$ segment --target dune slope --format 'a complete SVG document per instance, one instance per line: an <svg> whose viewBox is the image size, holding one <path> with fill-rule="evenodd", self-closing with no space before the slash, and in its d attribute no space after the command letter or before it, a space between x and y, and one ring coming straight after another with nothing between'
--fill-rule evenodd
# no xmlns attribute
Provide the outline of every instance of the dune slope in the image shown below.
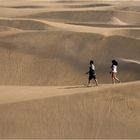
<svg viewBox="0 0 140 140"><path fill-rule="evenodd" d="M0 71L1 79L0 84L5 85L65 85L84 84L87 80L87 75L84 74L88 69L88 62L90 59L94 59L96 65L97 71L97 75L101 83L106 82L111 82L109 73L110 69L111 61L114 58L121 58L134 60L139 62L139 45L140 41L136 39L126 37L118 36L113 36L105 37L99 34L82 33L55 31L38 31L34 32L27 32L19 33L12 35L1 37L0 42L0 47L1 67ZM139 68L140 70L140 64L127 62L120 60L119 69L120 73L119 74L122 81L132 81L140 79ZM126 53L129 51L130 53Z"/></svg>
<svg viewBox="0 0 140 140"><path fill-rule="evenodd" d="M42 89L38 90L38 93L42 99L27 101L11 103L10 104L6 103L0 106L0 138L107 138L114 138L123 139L140 138L140 120L139 116L140 112L139 110L140 106L139 98L140 100L140 86L139 88L140 82L134 82L130 83L122 84L115 85L101 86L97 88L92 87L90 92L88 89L90 88L72 87L60 87L61 89L55 89L51 91L45 90L43 92L52 95L56 92L60 90L64 91L65 95L57 97L53 97L45 98L42 96ZM30 86L23 90L28 93L23 99L23 101L26 96L30 97L32 93L28 92L30 90ZM17 87L16 93L21 92L22 88ZM75 89L80 92L73 95L71 93L75 92ZM10 93L10 88L6 92ZM80 93L82 89L85 92ZM36 93L34 96L38 96ZM2 89L0 86L0 90ZM9 100L7 97L7 101ZM66 92L71 91L68 93Z"/></svg>
<svg viewBox="0 0 140 140"><path fill-rule="evenodd" d="M120 78L122 82L133 81L140 80L140 64L139 66L140 58L140 51L139 47L140 41L140 13L136 11L132 11L128 8L132 5L135 10L135 6L139 7L139 3L115 1L112 2L108 1L63 1L43 1L33 0L20 2L19 0L12 2L8 0L1 0L0 15L0 74L1 76L0 85L46 85L65 85L86 84L88 76L84 73L88 71L88 65L90 58L95 61L97 76L99 83L111 83L111 76L109 73L112 59L117 59L119 63L118 69Z"/></svg>

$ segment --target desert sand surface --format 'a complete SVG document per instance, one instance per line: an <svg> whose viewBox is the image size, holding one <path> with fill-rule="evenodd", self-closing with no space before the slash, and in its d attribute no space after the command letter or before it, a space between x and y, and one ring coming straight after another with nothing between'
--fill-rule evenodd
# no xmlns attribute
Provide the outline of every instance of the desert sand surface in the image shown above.
<svg viewBox="0 0 140 140"><path fill-rule="evenodd" d="M140 1L135 1L131 0L127 1L87 0L31 0L0 0L0 115L0 138L28 139L41 138L66 138L80 138L121 139L129 139L140 138L140 47ZM86 87L88 75L84 74L88 71L89 62L92 58L95 63L97 76L99 83L98 88L94 84L90 87ZM118 69L118 73L121 83L113 85L111 82L110 68L112 59L116 59L119 63Z"/></svg>
<svg viewBox="0 0 140 140"><path fill-rule="evenodd" d="M131 82L115 85L101 85L98 87L90 87L90 88L78 86L44 87L0 87L1 96L0 114L0 134L1 138L58 138L56 139L73 138L77 139L84 138L96 138L104 139L102 138L110 139L118 138L121 139L132 139L140 137L140 116L139 118L140 110L139 111L140 103L139 101L140 97L139 90L140 92L140 82Z"/></svg>

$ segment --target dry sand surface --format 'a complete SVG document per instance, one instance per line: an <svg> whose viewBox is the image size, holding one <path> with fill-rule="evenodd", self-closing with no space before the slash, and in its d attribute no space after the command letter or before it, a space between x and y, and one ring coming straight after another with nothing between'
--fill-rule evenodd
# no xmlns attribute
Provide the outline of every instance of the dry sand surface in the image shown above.
<svg viewBox="0 0 140 140"><path fill-rule="evenodd" d="M101 85L98 87L90 87L90 88L78 86L44 87L1 87L0 90L1 94L0 117L0 137L3 138L107 138L105 139L112 138L140 138L140 108L140 93L139 95L140 88L140 82L131 82L129 83L114 85Z"/></svg>
<svg viewBox="0 0 140 140"><path fill-rule="evenodd" d="M8 0L0 0L0 91L0 138L108 138L140 138L140 47L140 1L108 1L90 0L86 1L82 0ZM88 69L88 64L90 59L94 60L96 65L97 77L100 83L99 87L86 87L87 77L85 73ZM119 63L118 74L123 83L112 85L109 73L112 59L117 59Z"/></svg>

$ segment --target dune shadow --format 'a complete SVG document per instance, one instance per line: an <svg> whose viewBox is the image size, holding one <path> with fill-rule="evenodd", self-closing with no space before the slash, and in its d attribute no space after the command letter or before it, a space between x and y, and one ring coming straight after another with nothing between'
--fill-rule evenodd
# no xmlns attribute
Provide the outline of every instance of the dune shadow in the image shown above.
<svg viewBox="0 0 140 140"><path fill-rule="evenodd" d="M45 8L49 8L47 6L43 6L33 5L29 5L15 6L7 6L1 5L0 8L7 8L20 9L34 9Z"/></svg>
<svg viewBox="0 0 140 140"><path fill-rule="evenodd" d="M86 85L83 85L81 86L80 84L79 86L70 86L70 87L65 87L63 89L92 88L97 86L86 86ZM61 89L62 89L62 88Z"/></svg>
<svg viewBox="0 0 140 140"><path fill-rule="evenodd" d="M110 4L87 4L83 5L68 5L64 7L71 8L90 8L93 7L91 8L100 7L108 7L113 5Z"/></svg>

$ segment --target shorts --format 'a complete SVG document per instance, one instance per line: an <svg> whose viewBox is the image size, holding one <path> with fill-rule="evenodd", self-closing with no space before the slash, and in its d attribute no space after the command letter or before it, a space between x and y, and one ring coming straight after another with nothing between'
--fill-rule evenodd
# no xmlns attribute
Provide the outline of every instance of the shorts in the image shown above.
<svg viewBox="0 0 140 140"><path fill-rule="evenodd" d="M94 80L96 79L96 75L89 75L89 80L95 79Z"/></svg>

